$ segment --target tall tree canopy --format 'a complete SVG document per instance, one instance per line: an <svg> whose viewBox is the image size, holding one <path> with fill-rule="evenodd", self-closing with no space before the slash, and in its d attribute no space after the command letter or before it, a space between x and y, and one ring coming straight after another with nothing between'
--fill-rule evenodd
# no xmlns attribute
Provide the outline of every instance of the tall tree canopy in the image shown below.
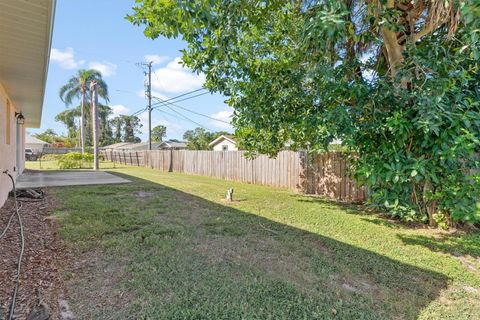
<svg viewBox="0 0 480 320"><path fill-rule="evenodd" d="M88 86L91 81L97 81L98 85L98 95L107 102L109 101L108 94L108 87L105 81L103 80L101 72L94 69L84 70L86 69L77 70L77 73L69 79L67 83L60 88L59 95L62 101L68 106L72 104L75 99L80 99L80 136L82 151L83 153L86 143L87 145L86 139L91 141L91 130L88 129L89 137L86 137L86 128L91 128L91 121L87 122L88 116L91 112L86 106L90 96L90 92Z"/></svg>
<svg viewBox="0 0 480 320"><path fill-rule="evenodd" d="M166 126L162 125L156 125L152 130L152 141L155 142L162 142L163 140L166 136L167 129Z"/></svg>
<svg viewBox="0 0 480 320"><path fill-rule="evenodd" d="M112 129L112 123L109 119L109 116L113 113L111 108L107 105L97 104L98 110L100 134L100 146L112 144L114 140ZM59 113L55 117L55 121L63 123L68 128L68 138L75 140L80 137L79 127L76 122L81 116L81 107L80 105L74 108L69 108ZM85 136L85 145L92 145L92 136L89 131ZM88 125L92 123L92 115L89 111L85 117L85 121Z"/></svg>
<svg viewBox="0 0 480 320"><path fill-rule="evenodd" d="M113 135L113 142L129 142L136 143L141 142L141 139L136 135L140 133L140 129L142 126L140 119L136 116L123 115L119 115L111 120L111 122L114 127L115 132Z"/></svg>
<svg viewBox="0 0 480 320"><path fill-rule="evenodd" d="M189 68L206 74L206 86L227 96L229 104L235 109L234 124L244 147L253 151L274 155L289 141L293 141L293 148L307 148L313 151L322 150L335 138L341 139L345 147L351 150L353 171L361 182L369 185L371 205L403 219L445 224L451 221L473 221L477 219L476 206L479 184L472 174L478 167L480 120L479 108L480 8L477 0L333 0L253 1L187 0L169 1L139 0L128 20L137 25L145 25L145 35L151 38L180 36L189 44L183 53L183 61Z"/></svg>
<svg viewBox="0 0 480 320"><path fill-rule="evenodd" d="M187 149L194 150L211 150L209 143L217 138L222 135L229 135L229 133L224 131L216 132L212 132L208 131L203 128L198 127L192 130L187 130L183 135L183 139L187 141Z"/></svg>

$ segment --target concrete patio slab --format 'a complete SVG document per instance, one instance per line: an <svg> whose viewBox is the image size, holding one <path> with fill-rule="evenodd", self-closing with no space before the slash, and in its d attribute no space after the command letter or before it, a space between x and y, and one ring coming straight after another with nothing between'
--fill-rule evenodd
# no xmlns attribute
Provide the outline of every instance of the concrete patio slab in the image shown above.
<svg viewBox="0 0 480 320"><path fill-rule="evenodd" d="M17 189L24 189L48 187L75 186L78 185L94 185L113 184L128 183L132 181L101 171L90 171L85 170L81 171L52 171L30 172L25 172L19 177L18 177L16 185Z"/></svg>

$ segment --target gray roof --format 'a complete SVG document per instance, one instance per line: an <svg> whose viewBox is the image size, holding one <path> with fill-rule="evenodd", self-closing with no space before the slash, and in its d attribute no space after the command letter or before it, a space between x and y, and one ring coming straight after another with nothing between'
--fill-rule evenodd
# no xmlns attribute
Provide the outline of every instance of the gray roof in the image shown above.
<svg viewBox="0 0 480 320"><path fill-rule="evenodd" d="M122 150L139 151L148 150L149 146L149 142L132 143L128 143L122 142L124 143L118 143L102 147L101 149L106 150ZM152 150L159 149L169 149L171 148L176 149L185 149L187 144L186 142L166 141L162 142L152 142Z"/></svg>
<svg viewBox="0 0 480 320"><path fill-rule="evenodd" d="M124 147L131 144L132 143L121 142L119 143L117 143L110 145L102 147L100 148L103 149L123 149L123 147Z"/></svg>
<svg viewBox="0 0 480 320"><path fill-rule="evenodd" d="M41 140L35 137L28 134L26 134L25 139L25 144L36 144L49 145L49 143Z"/></svg>
<svg viewBox="0 0 480 320"><path fill-rule="evenodd" d="M127 146L126 149L137 151L148 150L149 148L149 143L147 142L141 142L139 143L133 143ZM152 149L158 149L158 148L161 143L159 142L152 142Z"/></svg>
<svg viewBox="0 0 480 320"><path fill-rule="evenodd" d="M179 149L183 149L187 147L187 143L182 141L165 141L161 143L158 148L170 148Z"/></svg>

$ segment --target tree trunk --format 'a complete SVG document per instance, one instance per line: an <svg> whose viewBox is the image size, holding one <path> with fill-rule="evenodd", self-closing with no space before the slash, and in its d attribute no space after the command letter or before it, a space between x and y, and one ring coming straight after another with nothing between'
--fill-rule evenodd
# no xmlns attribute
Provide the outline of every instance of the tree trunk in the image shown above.
<svg viewBox="0 0 480 320"><path fill-rule="evenodd" d="M83 155L85 152L85 118L84 109L86 102L86 94L85 89L82 89L81 111L80 122L80 139L81 151Z"/></svg>
<svg viewBox="0 0 480 320"><path fill-rule="evenodd" d="M98 99L97 94L97 82L94 80L90 82L91 100L92 118L93 122L92 126L93 130L93 142L94 160L93 169L95 170L99 170L98 147L99 136L98 133L98 120L97 99Z"/></svg>
<svg viewBox="0 0 480 320"><path fill-rule="evenodd" d="M389 72L392 78L395 78L397 71L397 65L403 61L403 53L404 47L398 44L396 32L386 27L382 27L381 31L382 31L383 42L387 53L387 57L389 68ZM385 6L386 8L391 9L395 8L395 0L387 0Z"/></svg>

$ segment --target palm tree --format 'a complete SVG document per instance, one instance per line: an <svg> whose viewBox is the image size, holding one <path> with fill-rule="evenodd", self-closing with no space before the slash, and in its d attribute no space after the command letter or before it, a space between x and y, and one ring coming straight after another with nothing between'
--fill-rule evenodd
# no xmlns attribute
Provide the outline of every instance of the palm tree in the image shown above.
<svg viewBox="0 0 480 320"><path fill-rule="evenodd" d="M81 103L80 128L80 133L82 153L85 151L85 106L87 103L89 92L88 83L92 81L97 81L97 94L107 102L109 101L108 94L108 86L103 80L101 72L93 69L86 70L84 69L78 70L76 75L72 76L66 84L60 88L59 95L61 99L67 106L71 105L74 99L80 99Z"/></svg>

